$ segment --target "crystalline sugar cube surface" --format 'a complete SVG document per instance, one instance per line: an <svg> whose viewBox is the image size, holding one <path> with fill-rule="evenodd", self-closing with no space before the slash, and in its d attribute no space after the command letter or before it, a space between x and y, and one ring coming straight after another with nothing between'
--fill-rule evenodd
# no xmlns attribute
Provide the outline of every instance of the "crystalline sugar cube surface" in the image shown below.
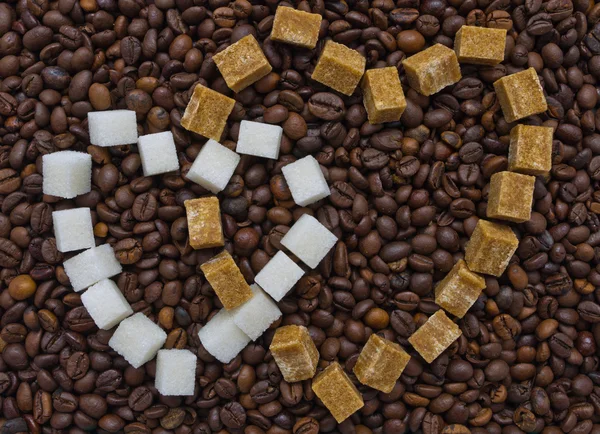
<svg viewBox="0 0 600 434"><path fill-rule="evenodd" d="M282 172L289 187L293 198L296 203L301 206L305 206L313 203L330 195L330 189L320 168L319 164L315 158L309 155L283 167Z"/></svg>
<svg viewBox="0 0 600 434"><path fill-rule="evenodd" d="M150 176L175 171L179 169L179 162L177 157L177 153L172 133L170 131L145 135L138 138L138 148L143 168L144 176Z"/></svg>
<svg viewBox="0 0 600 434"><path fill-rule="evenodd" d="M104 279L114 276L122 271L121 264L117 261L112 248L108 243L100 246L89 249L63 262L63 265L66 273L69 278L74 290L78 292Z"/></svg>
<svg viewBox="0 0 600 434"><path fill-rule="evenodd" d="M65 210L55 211L52 214L55 239L58 251L63 252L67 252L95 247L95 243L90 208L83 207Z"/></svg>
<svg viewBox="0 0 600 434"><path fill-rule="evenodd" d="M303 276L304 271L282 251L278 251L275 255L263 268L255 277L255 282L259 285L276 301L280 301L298 281Z"/></svg>
<svg viewBox="0 0 600 434"><path fill-rule="evenodd" d="M109 342L109 346L126 359L134 368L138 368L153 358L166 341L167 335L162 329L148 318L142 313L137 313L121 322L114 333Z"/></svg>
<svg viewBox="0 0 600 434"><path fill-rule="evenodd" d="M245 154L272 159L277 159L279 155L280 145L283 129L279 126L250 121L242 120L240 127L236 151L241 154Z"/></svg>
<svg viewBox="0 0 600 434"><path fill-rule="evenodd" d="M105 330L110 329L129 316L133 314L133 310L113 280L105 279L93 285L81 295L81 301L94 321L98 328Z"/></svg>
<svg viewBox="0 0 600 434"><path fill-rule="evenodd" d="M43 193L49 195L70 199L82 194L87 193L91 191L92 161L91 155L82 152L70 151L61 151L43 155L42 160L43 182Z"/></svg>
<svg viewBox="0 0 600 434"><path fill-rule="evenodd" d="M239 162L241 157L237 154L214 140L210 139L202 148L188 172L186 176L188 179L200 185L215 194L225 189Z"/></svg>
<svg viewBox="0 0 600 434"><path fill-rule="evenodd" d="M197 357L191 351L184 349L164 349L158 351L156 365L155 386L161 395L166 396L189 396L194 394L195 380Z"/></svg>
<svg viewBox="0 0 600 434"><path fill-rule="evenodd" d="M334 245L337 241L337 237L326 228L316 219L308 214L304 214L298 220L281 240L281 243L311 268L316 268L320 262Z"/></svg>
<svg viewBox="0 0 600 434"><path fill-rule="evenodd" d="M234 323L248 336L253 340L258 339L269 327L276 320L281 317L282 313L272 299L257 285L252 285L251 288L253 295L248 301L231 311L233 315Z"/></svg>
<svg viewBox="0 0 600 434"><path fill-rule="evenodd" d="M251 340L242 330L237 327L233 319L233 315L225 309L221 309L198 333L199 339L206 350L214 357L222 363L229 363L240 351L244 349Z"/></svg>
<svg viewBox="0 0 600 434"><path fill-rule="evenodd" d="M90 142L94 145L105 147L121 145L132 144L136 142L138 138L138 134L136 118L136 113L132 110L114 110L106 111L92 112L88 113L88 123L90 138Z"/></svg>

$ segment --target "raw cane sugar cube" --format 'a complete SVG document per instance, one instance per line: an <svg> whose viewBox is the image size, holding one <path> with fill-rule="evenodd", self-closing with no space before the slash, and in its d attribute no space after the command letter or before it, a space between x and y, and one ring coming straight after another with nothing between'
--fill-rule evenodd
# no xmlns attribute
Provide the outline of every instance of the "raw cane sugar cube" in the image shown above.
<svg viewBox="0 0 600 434"><path fill-rule="evenodd" d="M547 111L547 103L537 73L533 67L529 69L506 76L501 78L494 83L494 88L502 109L505 120L510 123L528 116L541 113Z"/></svg>
<svg viewBox="0 0 600 434"><path fill-rule="evenodd" d="M322 18L320 14L309 13L288 7L281 6L276 9L271 36L271 40L279 42L286 43L304 48L312 49L315 48L318 39Z"/></svg>
<svg viewBox="0 0 600 434"><path fill-rule="evenodd" d="M411 344L427 363L431 363L451 345L462 333L459 327L451 320L446 315L443 310L438 310L408 339Z"/></svg>
<svg viewBox="0 0 600 434"><path fill-rule="evenodd" d="M220 93L201 85L196 85L193 92L180 123L182 127L188 130L214 140L219 141L225 127L227 120L235 105L234 100Z"/></svg>
<svg viewBox="0 0 600 434"><path fill-rule="evenodd" d="M485 279L481 276L469 270L464 260L459 260L441 282L435 287L435 302L441 307L458 318L462 318L476 301L485 287Z"/></svg>
<svg viewBox="0 0 600 434"><path fill-rule="evenodd" d="M102 147L106 147L131 144L136 143L138 139L138 133L136 117L136 112L132 110L114 110L106 111L92 112L88 113L88 122L90 141L91 144Z"/></svg>
<svg viewBox="0 0 600 434"><path fill-rule="evenodd" d="M335 244L338 238L326 228L315 218L307 214L303 214L281 240L281 244L284 246L311 268L316 268L320 262Z"/></svg>
<svg viewBox="0 0 600 434"><path fill-rule="evenodd" d="M191 351L184 349L164 349L158 351L156 362L155 386L159 393L164 396L190 396L194 394L197 357Z"/></svg>
<svg viewBox="0 0 600 434"><path fill-rule="evenodd" d="M506 171L493 174L490 181L490 188L488 196L487 211L487 217L489 218L505 220L517 223L525 222L531 218L531 207L532 207L535 177Z"/></svg>
<svg viewBox="0 0 600 434"><path fill-rule="evenodd" d="M427 97L440 91L444 88L457 82L461 79L461 73L460 68L456 54L453 50L441 44L435 44L435 45L404 60L403 64L410 87Z"/></svg>
<svg viewBox="0 0 600 434"><path fill-rule="evenodd" d="M510 142L508 158L508 170L529 175L547 175L551 168L552 163L553 129L549 127L532 126L519 124L512 129L510 133Z"/></svg>
<svg viewBox="0 0 600 434"><path fill-rule="evenodd" d="M85 249L95 247L95 243L90 208L83 207L65 210L55 211L52 214L53 224L57 250L61 252L67 252Z"/></svg>
<svg viewBox="0 0 600 434"><path fill-rule="evenodd" d="M229 252L225 250L201 265L201 269L214 291L225 308L225 309L230 310L242 305L253 297L253 293L250 287L246 282L241 272L235 263Z"/></svg>
<svg viewBox="0 0 600 434"><path fill-rule="evenodd" d="M362 396L338 362L334 362L322 371L312 382L312 389L321 401L330 412L339 424L364 406Z"/></svg>
<svg viewBox="0 0 600 434"><path fill-rule="evenodd" d="M92 160L91 155L82 152L70 151L62 151L48 154L42 156L43 188L43 193L49 195L69 199L87 193L91 192L92 164Z"/></svg>
<svg viewBox="0 0 600 434"><path fill-rule="evenodd" d="M239 162L241 157L237 154L214 140L210 139L201 149L189 170L186 176L188 179L200 185L215 194L225 189L235 170Z"/></svg>
<svg viewBox="0 0 600 434"><path fill-rule="evenodd" d="M341 93L349 96L353 93L364 73L366 64L366 60L358 51L351 49L344 45L329 40L327 41L315 68L312 74L312 79Z"/></svg>
<svg viewBox="0 0 600 434"><path fill-rule="evenodd" d="M99 329L108 330L120 323L124 319L133 314L133 310L116 284L116 283L109 279L104 279L88 288L81 296L81 300L83 304Z"/></svg>
<svg viewBox="0 0 600 434"><path fill-rule="evenodd" d="M247 35L224 50L214 55L213 59L224 79L228 87L235 92L239 92L271 72L272 68L262 50L259 44L253 35Z"/></svg>
<svg viewBox="0 0 600 434"><path fill-rule="evenodd" d="M235 325L232 314L224 309L221 309L198 333L199 339L206 350L214 357L222 363L228 363L237 356L240 351L244 349L251 340L244 332Z"/></svg>
<svg viewBox="0 0 600 434"><path fill-rule="evenodd" d="M391 392L410 359L410 357L398 344L385 339L375 334L372 334L363 348L358 358L353 371L360 382L375 389L379 390L385 393Z"/></svg>
<svg viewBox="0 0 600 434"><path fill-rule="evenodd" d="M179 162L172 132L163 132L141 136L138 140L138 147L144 174L144 176L151 176L165 173L175 171L179 169Z"/></svg>
<svg viewBox="0 0 600 434"><path fill-rule="evenodd" d="M454 49L458 58L458 62L485 65L496 65L504 60L504 55L507 31L505 29L470 26L463 25L455 35Z"/></svg>
<svg viewBox="0 0 600 434"><path fill-rule="evenodd" d="M315 375L319 358L319 353L306 327L295 325L282 326L276 330L269 348L273 357L285 380L290 383L310 379Z"/></svg>
<svg viewBox="0 0 600 434"><path fill-rule="evenodd" d="M121 321L115 332L109 341L109 346L114 350L136 369L144 364L154 358L157 352L165 343L167 335L158 325L153 322L142 313L137 313L132 316Z"/></svg>
<svg viewBox="0 0 600 434"><path fill-rule="evenodd" d="M370 124L378 124L388 122L394 122L399 120L407 105L396 66L383 68L371 69L366 71L362 80L362 87L364 100L364 104L368 117Z"/></svg>
<svg viewBox="0 0 600 434"><path fill-rule="evenodd" d="M305 206L313 203L330 195L330 189L321 170L319 163L313 156L309 155L282 167L282 172L289 188L295 203L301 206Z"/></svg>
<svg viewBox="0 0 600 434"><path fill-rule="evenodd" d="M258 339L271 325L275 321L281 317L282 313L272 299L257 285L252 285L251 288L253 294L252 298L243 304L231 311L235 324L248 336L253 340Z"/></svg>
<svg viewBox="0 0 600 434"><path fill-rule="evenodd" d="M255 277L255 282L276 301L280 301L292 288L304 274L304 271L282 251L278 251L273 257L261 270Z"/></svg>
<svg viewBox="0 0 600 434"><path fill-rule="evenodd" d="M100 246L91 248L63 262L64 269L69 279L74 290L78 292L102 280L114 276L122 271L121 265L116 258L112 247L108 243Z"/></svg>
<svg viewBox="0 0 600 434"><path fill-rule="evenodd" d="M465 260L470 270L474 272L488 274L498 277L502 275L518 246L519 242L516 236L509 226L495 223L480 219L477 224L468 242L465 247Z"/></svg>
<svg viewBox="0 0 600 434"><path fill-rule="evenodd" d="M189 242L193 249L201 249L224 246L224 238L222 230L220 207L219 201L216 196L212 196L194 199L184 200L188 224Z"/></svg>
<svg viewBox="0 0 600 434"><path fill-rule="evenodd" d="M279 155L280 145L283 130L281 126L266 124L258 122L243 120L240 125L238 140L236 150L238 153L273 159L277 159Z"/></svg>

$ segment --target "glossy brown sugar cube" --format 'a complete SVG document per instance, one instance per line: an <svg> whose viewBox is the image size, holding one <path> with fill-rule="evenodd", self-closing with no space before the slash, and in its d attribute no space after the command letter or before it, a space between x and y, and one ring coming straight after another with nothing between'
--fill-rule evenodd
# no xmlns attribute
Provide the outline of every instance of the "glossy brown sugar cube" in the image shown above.
<svg viewBox="0 0 600 434"><path fill-rule="evenodd" d="M459 62L464 63L487 65L496 65L504 60L504 55L507 31L504 29L490 28L474 26L467 26L463 25L456 34L455 39L454 48Z"/></svg>
<svg viewBox="0 0 600 434"><path fill-rule="evenodd" d="M219 142L228 118L235 104L234 100L220 93L201 85L196 85L189 103L181 120L181 126L188 130Z"/></svg>
<svg viewBox="0 0 600 434"><path fill-rule="evenodd" d="M229 253L225 250L200 266L202 271L224 307L227 310L233 309L243 304L250 299L253 295L252 291Z"/></svg>
<svg viewBox="0 0 600 434"><path fill-rule="evenodd" d="M190 245L195 249L201 249L224 246L224 239L222 229L219 199L215 196L186 200L184 204L186 211Z"/></svg>
<svg viewBox="0 0 600 434"><path fill-rule="evenodd" d="M437 310L408 340L414 348L423 358L426 362L431 363L451 345L462 333L458 326L451 320L446 315L443 310Z"/></svg>
<svg viewBox="0 0 600 434"><path fill-rule="evenodd" d="M322 371L312 382L312 389L318 397L331 413L339 424L365 405L361 395L338 362L334 362Z"/></svg>
<svg viewBox="0 0 600 434"><path fill-rule="evenodd" d="M410 359L410 357L398 344L382 338L376 334L372 334L363 348L353 369L353 371L360 382L375 389L379 390L385 393L391 392Z"/></svg>
<svg viewBox="0 0 600 434"><path fill-rule="evenodd" d="M303 326L289 325L278 328L275 333L271 344L269 348L273 357L285 380L290 383L310 379L315 375L319 358L319 353L315 345L310 336L308 329Z"/></svg>
<svg viewBox="0 0 600 434"><path fill-rule="evenodd" d="M272 68L257 41L252 35L248 35L238 41L219 53L214 55L213 58L228 87L234 91L239 92L268 74Z"/></svg>
<svg viewBox="0 0 600 434"><path fill-rule="evenodd" d="M387 67L385 68L372 69L366 71L362 80L362 85L364 105L368 115L369 122L372 124L378 124L388 122L394 122L399 120L407 105L396 67Z"/></svg>
<svg viewBox="0 0 600 434"><path fill-rule="evenodd" d="M461 78L460 68L456 54L453 50L441 44L437 44L404 60L403 64L408 80L410 86L418 92L427 96L437 93L447 86L458 82Z"/></svg>
<svg viewBox="0 0 600 434"><path fill-rule="evenodd" d="M530 175L544 175L548 174L551 168L552 162L553 131L552 127L546 127L523 125L519 124L510 131L510 144L508 158L508 170Z"/></svg>
<svg viewBox="0 0 600 434"><path fill-rule="evenodd" d="M312 75L312 79L325 85L345 95L352 95L356 87L359 83L364 73L366 63L366 59L358 52L342 44L338 44L330 40L327 41L315 68Z"/></svg>
<svg viewBox="0 0 600 434"><path fill-rule="evenodd" d="M461 319L476 301L485 287L485 279L481 276L469 270L464 260L459 260L452 269L440 283L435 287L435 303L451 314Z"/></svg>
<svg viewBox="0 0 600 434"><path fill-rule="evenodd" d="M275 14L271 36L272 40L297 46L311 49L315 48L318 39L322 18L320 14L309 13L280 5L277 9Z"/></svg>
<svg viewBox="0 0 600 434"><path fill-rule="evenodd" d="M517 238L509 226L495 223L480 219L477 224L474 231L465 248L465 260L469 269L475 272L493 275L497 277L501 276L517 248L519 243Z"/></svg>
<svg viewBox="0 0 600 434"><path fill-rule="evenodd" d="M503 77L494 82L494 87L503 112L505 120L510 123L528 116L544 112L547 110L547 103L537 73L533 67L526 70Z"/></svg>
<svg viewBox="0 0 600 434"><path fill-rule="evenodd" d="M531 212L535 180L535 177L506 171L493 174L490 181L490 189L488 194L487 213L487 218L505 220L517 223L525 222L531 218Z"/></svg>

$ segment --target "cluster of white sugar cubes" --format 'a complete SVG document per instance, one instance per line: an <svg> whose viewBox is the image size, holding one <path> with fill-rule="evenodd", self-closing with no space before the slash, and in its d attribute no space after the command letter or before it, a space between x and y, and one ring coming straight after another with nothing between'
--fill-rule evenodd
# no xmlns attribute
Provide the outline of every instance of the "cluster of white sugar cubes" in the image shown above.
<svg viewBox="0 0 600 434"><path fill-rule="evenodd" d="M83 208L72 209L56 211L52 213L54 232L58 251L63 252L67 252L91 248L95 246L91 213L90 208Z"/></svg>
<svg viewBox="0 0 600 434"><path fill-rule="evenodd" d="M91 155L82 152L70 151L62 151L44 155L42 159L43 185L43 194L69 199L91 191L92 165L92 160Z"/></svg>
<svg viewBox="0 0 600 434"><path fill-rule="evenodd" d="M90 140L91 144L102 147L106 147L131 144L136 143L138 136L138 132L135 111L129 110L114 110L108 111L91 112L87 115Z"/></svg>
<svg viewBox="0 0 600 434"><path fill-rule="evenodd" d="M89 249L63 262L64 268L74 290L78 292L85 289L101 280L109 278L123 271L121 265L116 258L113 249L108 243L100 246Z"/></svg>
<svg viewBox="0 0 600 434"><path fill-rule="evenodd" d="M165 343L167 336L163 330L142 313L138 313L121 321L113 335L109 341L109 346L131 364L134 368L138 368L153 358L157 352Z"/></svg>
<svg viewBox="0 0 600 434"><path fill-rule="evenodd" d="M253 293L253 297L240 306L230 311L233 316L233 320L236 326L245 334L253 340L258 339L269 327L276 320L281 317L282 313L270 297L257 285L252 285L251 289Z"/></svg>
<svg viewBox="0 0 600 434"><path fill-rule="evenodd" d="M115 326L134 312L116 284L112 280L104 279L88 288L81 296L81 300L83 304L99 329L108 330Z"/></svg>
<svg viewBox="0 0 600 434"><path fill-rule="evenodd" d="M278 251L274 256L261 270L255 277L255 282L276 301L280 301L292 288L298 281L303 276L304 272L299 266L282 251Z"/></svg>
<svg viewBox="0 0 600 434"><path fill-rule="evenodd" d="M240 125L236 150L239 154L245 154L272 159L277 159L279 154L281 138L283 131L282 127L258 122L242 120Z"/></svg>
<svg viewBox="0 0 600 434"><path fill-rule="evenodd" d="M194 162L186 175L188 179L200 185L211 192L215 194L225 189L235 170L241 158L238 154L225 147L214 140L210 139L201 149Z"/></svg>
<svg viewBox="0 0 600 434"><path fill-rule="evenodd" d="M173 132L164 132L140 136L138 140L138 148L145 177L146 176L151 176L174 171L179 169L179 162L177 157L177 153L172 133Z"/></svg>
<svg viewBox="0 0 600 434"><path fill-rule="evenodd" d="M281 244L284 246L311 268L316 268L320 262L337 242L337 237L332 233L315 218L307 214L303 214L290 229L281 240Z"/></svg>
<svg viewBox="0 0 600 434"><path fill-rule="evenodd" d="M319 164L315 158L309 155L294 162L282 167L282 172L289 188L295 203L301 206L305 206L313 203L330 195L330 190Z"/></svg>
<svg viewBox="0 0 600 434"><path fill-rule="evenodd" d="M235 324L232 313L222 308L198 333L199 339L206 350L214 357L222 363L228 363L237 356L240 351L244 349L251 339Z"/></svg>
<svg viewBox="0 0 600 434"><path fill-rule="evenodd" d="M159 393L164 396L189 396L194 394L195 380L197 357L191 351L183 349L164 349L158 351L156 362L155 382L155 386Z"/></svg>

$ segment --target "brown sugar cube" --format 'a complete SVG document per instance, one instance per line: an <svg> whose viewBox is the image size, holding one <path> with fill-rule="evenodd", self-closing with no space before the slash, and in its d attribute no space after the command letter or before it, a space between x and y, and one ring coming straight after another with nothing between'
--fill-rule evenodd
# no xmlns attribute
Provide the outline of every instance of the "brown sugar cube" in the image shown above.
<svg viewBox="0 0 600 434"><path fill-rule="evenodd" d="M231 45L221 52L213 56L214 61L222 75L228 87L234 91L239 92L271 72L272 68L254 36L248 35Z"/></svg>
<svg viewBox="0 0 600 434"><path fill-rule="evenodd" d="M508 170L530 175L547 175L551 169L552 161L553 131L552 127L546 127L523 125L519 124L510 131L510 144L508 158Z"/></svg>
<svg viewBox="0 0 600 434"><path fill-rule="evenodd" d="M310 336L308 329L303 326L289 325L278 328L275 333L271 344L269 348L273 357L285 380L290 383L310 379L315 375L319 358L319 353L315 345Z"/></svg>
<svg viewBox="0 0 600 434"><path fill-rule="evenodd" d="M485 287L485 279L481 276L469 270L464 260L459 260L447 275L435 288L435 303L458 318L462 318L476 301Z"/></svg>
<svg viewBox="0 0 600 434"><path fill-rule="evenodd" d="M363 348L353 369L353 371L360 382L385 393L391 392L410 359L410 357L398 344L382 338L376 334L372 334Z"/></svg>
<svg viewBox="0 0 600 434"><path fill-rule="evenodd" d="M502 109L505 120L510 123L528 116L544 112L547 110L547 103L537 74L534 68L529 69L506 76L501 78L494 83L494 88Z"/></svg>
<svg viewBox="0 0 600 434"><path fill-rule="evenodd" d="M531 212L535 180L535 177L506 171L493 174L490 181L490 188L488 196L487 213L488 218L505 220L517 223L525 222L531 218Z"/></svg>
<svg viewBox="0 0 600 434"><path fill-rule="evenodd" d="M365 405L361 395L338 362L334 362L322 371L312 382L312 389L334 417L339 424Z"/></svg>
<svg viewBox="0 0 600 434"><path fill-rule="evenodd" d="M186 211L190 245L195 249L201 249L224 246L224 239L222 229L219 199L215 196L186 200L184 204Z"/></svg>
<svg viewBox="0 0 600 434"><path fill-rule="evenodd" d="M451 345L462 333L459 327L451 320L446 315L443 310L438 310L408 339L411 344L427 363L431 363Z"/></svg>
<svg viewBox="0 0 600 434"><path fill-rule="evenodd" d="M288 7L281 6L276 9L271 36L271 40L311 49L315 48L318 38L322 19L321 15L317 14L309 13Z"/></svg>
<svg viewBox="0 0 600 434"><path fill-rule="evenodd" d="M353 93L364 73L366 63L366 59L358 52L343 45L330 40L327 41L315 68L312 75L312 79L325 85L341 93L349 96Z"/></svg>
<svg viewBox="0 0 600 434"><path fill-rule="evenodd" d="M225 250L201 265L201 269L213 289L226 310L233 309L243 304L253 296L252 290L245 280L230 254Z"/></svg>
<svg viewBox="0 0 600 434"><path fill-rule="evenodd" d="M465 248L465 260L469 269L475 272L493 275L497 277L501 276L517 248L519 243L517 238L513 231L508 226L487 221L480 218Z"/></svg>
<svg viewBox="0 0 600 434"><path fill-rule="evenodd" d="M235 104L234 100L220 93L201 85L196 85L189 103L181 120L181 126L188 130L219 142L227 120Z"/></svg>
<svg viewBox="0 0 600 434"><path fill-rule="evenodd" d="M459 62L466 63L486 65L496 65L504 60L504 55L507 31L503 29L463 25L456 34L454 47Z"/></svg>
<svg viewBox="0 0 600 434"><path fill-rule="evenodd" d="M407 105L396 67L388 67L384 68L372 69L366 71L362 80L362 87L364 98L364 105L368 115L369 122L372 124L378 124L388 122L394 122L399 120Z"/></svg>
<svg viewBox="0 0 600 434"><path fill-rule="evenodd" d="M461 79L460 68L455 51L441 44L437 44L404 60L403 64L408 80L410 86L418 92L426 96L434 94L446 87L457 82Z"/></svg>

